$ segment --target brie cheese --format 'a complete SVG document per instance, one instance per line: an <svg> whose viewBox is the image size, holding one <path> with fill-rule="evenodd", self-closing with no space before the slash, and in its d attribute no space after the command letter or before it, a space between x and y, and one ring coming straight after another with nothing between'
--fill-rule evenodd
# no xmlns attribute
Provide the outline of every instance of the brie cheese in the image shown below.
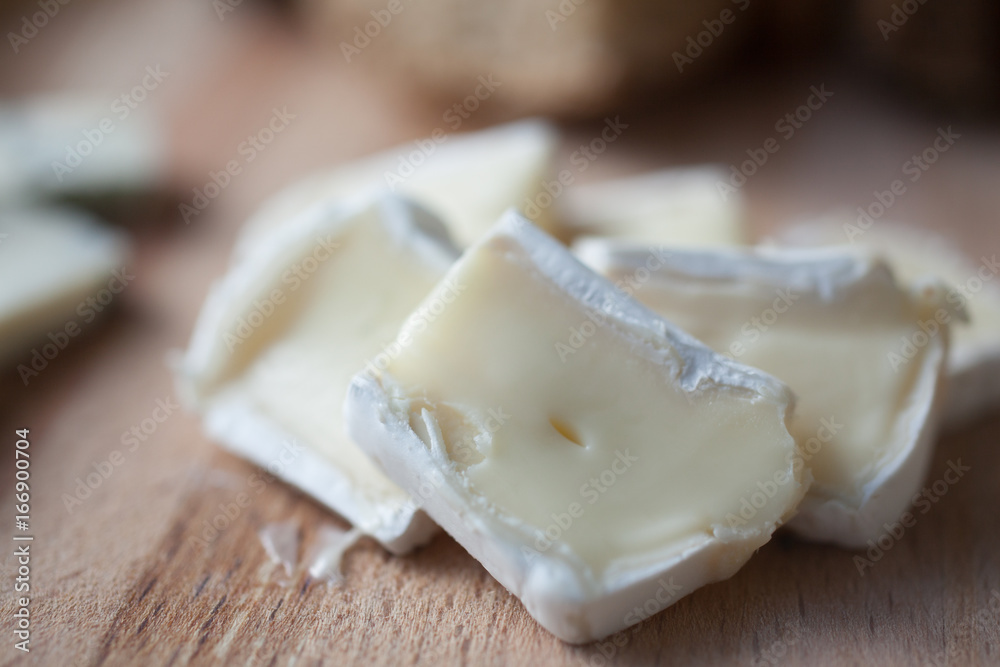
<svg viewBox="0 0 1000 667"><path fill-rule="evenodd" d="M786 424L794 399L787 387L768 375L722 357L670 325L576 261L564 247L512 212L485 239L468 250L421 306L437 314L426 326L405 325L397 339L398 354L385 366L356 374L344 406L349 433L401 487L424 499L426 511L523 602L528 612L549 631L568 642L586 642L614 633L644 618L635 608L662 607L701 586L733 575L795 509L809 483ZM759 495L763 500L748 520L731 525L742 504ZM451 299L454 284L461 294Z"/></svg>
<svg viewBox="0 0 1000 667"><path fill-rule="evenodd" d="M965 308L969 315L969 324L953 328L948 364L950 380L943 419L945 427L956 428L975 420L1000 405L1000 274L1000 265L994 252L983 254L976 260L967 256L945 239L930 233L913 230L902 225L879 221L862 232L851 219L847 223L857 232L856 243L863 247L873 247L890 259L894 269L902 279L910 281L929 276L936 276L950 283L949 303ZM844 220L832 220L827 223L806 224L787 229L779 238L780 242L793 245L826 245L845 242Z"/></svg>
<svg viewBox="0 0 1000 667"><path fill-rule="evenodd" d="M166 163L166 144L162 130L148 112L130 114L126 120L120 120L106 100L68 95L33 98L27 101L0 107L0 200L31 201L57 196L67 197L130 193L152 189L162 177Z"/></svg>
<svg viewBox="0 0 1000 667"><path fill-rule="evenodd" d="M366 200L375 194L393 192L415 201L439 216L447 225L455 242L463 247L475 242L510 206L521 207L543 190L543 181L550 176L558 135L554 127L541 120L528 120L508 124L482 131L450 135L438 129L431 137L401 145L326 172L308 177L292 185L269 200L245 226L240 246L252 245L259 234L293 217L297 213L318 202ZM545 217L535 222L547 227L552 223Z"/></svg>
<svg viewBox="0 0 1000 667"><path fill-rule="evenodd" d="M888 266L882 260L862 258L846 249L671 251L620 243L591 241L575 247L582 259L652 309L720 352L775 375L796 391L799 401L792 429L815 480L790 527L807 538L859 548L878 536L907 509L926 472L937 422L939 383L948 348L950 322L963 316L945 302L946 287L934 281L917 284L909 291L897 285Z"/></svg>
<svg viewBox="0 0 1000 667"><path fill-rule="evenodd" d="M79 333L81 317L80 308L85 306L88 314L97 310L86 305L86 299L105 287L115 271L124 267L128 245L121 234L101 226L87 215L68 209L5 209L0 216L0 314L0 360L6 359L44 338L47 332L59 340L77 334L64 330L70 325Z"/></svg>
<svg viewBox="0 0 1000 667"><path fill-rule="evenodd" d="M360 206L318 205L259 238L258 244L244 250L222 280L212 289L197 323L189 349L177 368L180 395L203 414L206 432L221 443L316 498L398 554L428 540L436 528L402 490L380 473L344 432L340 409L352 375L388 350L387 345L414 308L458 256L439 221L400 198L383 198Z"/></svg>
<svg viewBox="0 0 1000 667"><path fill-rule="evenodd" d="M560 218L568 228L569 236L599 236L620 238L679 247L707 247L743 245L746 241L744 212L739 192L722 197L718 185L729 181L724 171L713 167L667 169L610 181L568 187L562 201Z"/></svg>

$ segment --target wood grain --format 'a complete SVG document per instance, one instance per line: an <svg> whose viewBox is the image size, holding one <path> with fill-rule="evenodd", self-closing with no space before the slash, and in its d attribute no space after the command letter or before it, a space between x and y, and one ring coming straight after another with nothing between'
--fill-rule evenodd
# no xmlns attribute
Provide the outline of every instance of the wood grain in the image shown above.
<svg viewBox="0 0 1000 667"><path fill-rule="evenodd" d="M12 647L14 559L9 548L2 569L0 665L319 664L552 664L556 665L789 664L1000 664L1000 416L940 438L928 482L940 479L950 461L971 469L861 576L852 552L776 537L732 579L699 590L670 608L602 644L572 648L542 631L511 596L451 539L443 535L409 558L391 557L370 540L360 543L345 559L343 585L311 580L302 564L321 527L347 525L280 482L269 485L207 545L195 540L247 484L255 469L215 447L202 436L197 420L177 409L134 451L126 451L121 435L175 395L165 361L169 349L184 346L207 286L223 271L237 226L264 196L308 170L420 135L440 124L440 113L411 104L400 93L298 41L286 29L272 26L249 5L220 23L203 2L72 4L26 53L0 67L8 91L24 92L62 84L71 61L78 80L103 81L114 91L129 83L129 69L162 60L174 73L154 106L171 124L173 179L179 187L202 183L231 156L242 137L261 126L274 106L287 106L300 118L192 224L138 231L132 268L138 277L121 296L114 315L73 343L27 388L5 370L0 442L11 443L14 428L31 428L33 481L32 652L26 657ZM581 179L698 160L732 164L773 133L775 121L824 80L836 95L744 188L755 227L762 234L796 217L865 204L942 125L959 125L964 138L893 207L892 216L949 233L971 253L995 253L998 248L1000 141L996 128L962 125L960 119L929 118L827 70L757 75L695 93L683 103L622 110L630 129ZM289 577L266 557L258 536L259 529L281 520L300 526L299 566ZM63 498L116 449L125 460L81 505L68 511ZM600 120L567 127L563 157L599 131ZM12 493L13 455L7 443L0 467L2 494ZM176 39L135 39L166 24Z"/></svg>

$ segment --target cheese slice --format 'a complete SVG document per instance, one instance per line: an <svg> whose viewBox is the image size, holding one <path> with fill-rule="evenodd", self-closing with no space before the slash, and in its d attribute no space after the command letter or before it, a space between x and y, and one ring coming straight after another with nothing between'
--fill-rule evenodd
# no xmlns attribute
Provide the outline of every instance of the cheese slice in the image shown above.
<svg viewBox="0 0 1000 667"><path fill-rule="evenodd" d="M89 216L75 210L50 208L4 210L0 216L0 314L0 360L9 359L49 333L56 338L65 339L67 326L78 332L97 309L87 306L86 299L93 296L106 286L114 271L123 268L127 254L127 243L121 234L102 226ZM46 344L57 342L45 340Z"/></svg>
<svg viewBox="0 0 1000 667"><path fill-rule="evenodd" d="M512 212L485 238L463 256L421 306L438 315L425 326L405 325L396 341L400 351L388 364L356 374L344 408L350 433L398 484L425 503L425 510L516 596L539 623L564 641L583 642L606 636L641 620L650 599L661 608L702 585L731 576L795 509L809 483L786 425L794 400L787 387L764 373L723 358L653 314L576 261L563 246ZM765 499L750 520L731 524L742 503L758 495Z"/></svg>
<svg viewBox="0 0 1000 667"><path fill-rule="evenodd" d="M720 194L719 184L729 182L725 172L714 166L666 169L614 180L568 187L561 201L560 219L567 227L567 236L595 236L612 237L680 247L708 247L742 245L746 243L745 216L742 200L738 192Z"/></svg>
<svg viewBox="0 0 1000 667"><path fill-rule="evenodd" d="M770 373L787 383L800 398L792 428L816 481L790 527L810 539L859 548L877 537L906 510L925 476L937 424L939 385L948 348L950 323L963 315L946 304L944 284L932 281L912 286L911 291L897 285L887 264L875 258L864 259L846 249L673 251L621 243L591 241L575 247L582 259L651 308L718 351Z"/></svg>
<svg viewBox="0 0 1000 667"><path fill-rule="evenodd" d="M950 380L943 420L947 428L958 428L986 415L1000 405L1000 265L995 252L985 252L975 259L966 255L945 238L886 221L880 221L863 231L854 220L833 218L826 221L794 226L784 231L776 240L785 245L810 246L843 243L850 237L858 248L873 248L887 256L901 279L911 281L935 275L951 284L947 298L950 304L965 308L969 315L969 324L953 328L948 364Z"/></svg>
<svg viewBox="0 0 1000 667"><path fill-rule="evenodd" d="M204 415L205 429L212 438L316 498L398 554L427 541L436 529L404 492L379 472L343 431L341 408L351 375L393 349L387 347L406 318L458 255L439 221L408 202L392 197L356 206L318 205L259 239L259 243L238 257L225 277L213 287L195 327L191 343L177 370L181 396Z"/></svg>
<svg viewBox="0 0 1000 667"><path fill-rule="evenodd" d="M107 100L77 95L53 95L30 98L22 102L0 106L0 199L27 202L56 197L88 198L145 192L158 186L166 169L166 143L163 129L147 110L131 112L123 121Z"/></svg>
<svg viewBox="0 0 1000 667"><path fill-rule="evenodd" d="M542 191L543 183L550 175L559 135L553 126L542 120L524 120L477 132L448 134L438 129L431 137L401 145L297 182L268 201L246 225L239 247L253 244L260 233L282 223L309 206L321 201L364 200L378 193L395 193L412 199L440 216L449 228L452 238L461 246L469 245L485 233L507 208L524 206ZM542 209L536 222L545 227L551 226L550 209Z"/></svg>

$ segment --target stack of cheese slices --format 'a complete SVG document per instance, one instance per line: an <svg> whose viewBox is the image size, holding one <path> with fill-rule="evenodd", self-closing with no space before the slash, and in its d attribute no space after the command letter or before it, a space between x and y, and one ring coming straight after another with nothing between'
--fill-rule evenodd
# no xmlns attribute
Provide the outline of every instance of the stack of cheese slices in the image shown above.
<svg viewBox="0 0 1000 667"><path fill-rule="evenodd" d="M698 587L733 575L783 524L806 539L862 547L900 517L923 481L939 420L966 421L1000 400L1000 295L986 286L974 295L951 284L977 275L978 266L932 250L936 244L886 226L885 256L873 245L817 246L830 238L815 230L783 245L746 247L740 202L718 195L719 174L712 168L666 171L599 185L551 187L575 179L553 169L557 133L542 121L524 121L473 134L451 136L408 177L387 179L411 145L309 179L275 198L246 226L227 274L212 288L177 372L182 395L202 416L209 436L313 496L398 555L426 543L441 526L487 568L547 630L569 643L596 640L638 622L634 607L665 607ZM977 390L945 394L952 374ZM288 441L304 445L301 455L285 456Z"/></svg>

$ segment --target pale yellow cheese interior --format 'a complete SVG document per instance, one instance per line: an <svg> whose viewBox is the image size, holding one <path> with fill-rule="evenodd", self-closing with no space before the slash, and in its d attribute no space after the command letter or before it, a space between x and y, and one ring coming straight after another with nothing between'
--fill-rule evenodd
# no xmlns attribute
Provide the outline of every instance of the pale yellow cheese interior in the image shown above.
<svg viewBox="0 0 1000 667"><path fill-rule="evenodd" d="M616 180L569 187L563 202L563 213L571 235L612 237L679 247L705 247L741 245L746 243L744 213L741 199L737 192L724 197L719 194L719 183L727 180L727 174L710 167L694 167L662 170Z"/></svg>
<svg viewBox="0 0 1000 667"><path fill-rule="evenodd" d="M750 390L708 385L698 393L684 394L675 377L676 364L686 363L663 337L655 337L657 347L668 349L674 365L653 364L634 333L617 324L594 325L579 305L537 272L520 247L501 238L470 250L455 278L465 289L423 332L412 331L413 340L389 366L386 384L396 387L398 404L409 411L410 424L430 448L433 431L439 429L455 474L468 490L471 508L498 530L512 530L525 548L546 551L545 531L571 549L596 577L627 567L655 564L693 542L731 526L726 517L738 512L742 503L782 471L789 471L794 445L786 429L783 405ZM798 480L786 476L771 498L741 530L768 538L763 526L778 522L803 493ZM591 332L577 349L570 346L571 329ZM577 351L560 356L559 342Z"/></svg>
<svg viewBox="0 0 1000 667"><path fill-rule="evenodd" d="M452 135L447 134L406 144L310 178L293 186L276 198L248 223L244 237L254 237L281 224L309 206L322 201L347 200L361 193L388 192L407 197L429 209L448 225L452 237L459 246L469 245L479 239L508 207L526 209L542 191L542 183L549 179L557 134L545 124L535 121L522 121L479 132ZM552 206L541 207L532 221L544 227L552 225Z"/></svg>
<svg viewBox="0 0 1000 667"><path fill-rule="evenodd" d="M815 296L735 282L711 284L694 279L688 284L654 280L634 291L637 299L718 351L776 376L794 389L799 399L792 428L816 480L810 494L859 500L864 486L891 455L900 411L911 396L927 347L920 348L914 358L906 360L902 338L912 338L918 319L901 294L889 301L844 303L828 306L815 301Z"/></svg>
<svg viewBox="0 0 1000 667"><path fill-rule="evenodd" d="M285 272L277 284L288 298L246 344L240 346L237 364L229 370L227 391L237 391L261 411L308 446L326 457L348 476L359 493L370 502L406 503L408 496L378 470L344 432L342 406L351 377L390 344L406 317L439 279L444 268L434 269L372 219L365 219L336 237L337 249L303 280ZM314 246L310 246L302 256L308 256Z"/></svg>
<svg viewBox="0 0 1000 667"><path fill-rule="evenodd" d="M968 310L969 322L952 330L953 341L952 356L963 366L973 360L964 358L980 348L1000 348L1000 276L995 272L996 254L990 253L980 257L979 264L973 264L948 247L939 248L931 241L921 244L918 238L899 237L890 231L883 234L872 234L872 241L889 257L901 279L910 281L929 276L937 276L955 287L949 294L950 303L962 306Z"/></svg>

